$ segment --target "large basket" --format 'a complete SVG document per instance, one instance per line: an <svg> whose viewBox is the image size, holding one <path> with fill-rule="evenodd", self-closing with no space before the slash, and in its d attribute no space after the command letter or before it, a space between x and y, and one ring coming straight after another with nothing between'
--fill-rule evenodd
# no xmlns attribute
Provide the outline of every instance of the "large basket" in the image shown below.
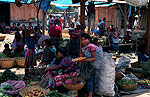
<svg viewBox="0 0 150 97"><path fill-rule="evenodd" d="M43 88L42 87L38 85L33 85L35 86L31 86L23 88L20 92L19 92L22 97L24 97L28 96L29 92L35 89L35 88L45 93L46 94L51 90ZM36 97L35 95L34 97Z"/></svg>
<svg viewBox="0 0 150 97"><path fill-rule="evenodd" d="M0 41L4 40L6 36L0 36Z"/></svg>
<svg viewBox="0 0 150 97"><path fill-rule="evenodd" d="M121 80L124 76L122 73L116 71L115 74L115 81Z"/></svg>
<svg viewBox="0 0 150 97"><path fill-rule="evenodd" d="M80 77L65 77L67 78L63 78L62 81L63 86L70 91L79 90L85 85L85 81ZM64 82L68 79L71 79L80 81L82 82L75 85L67 84Z"/></svg>
<svg viewBox="0 0 150 97"><path fill-rule="evenodd" d="M25 58L23 57L17 57L16 60L16 64L20 67L24 67L25 63Z"/></svg>
<svg viewBox="0 0 150 97"><path fill-rule="evenodd" d="M144 73L133 73L136 77L140 79L141 77L142 79L143 74Z"/></svg>
<svg viewBox="0 0 150 97"><path fill-rule="evenodd" d="M9 68L13 67L15 60L15 58L0 58L0 67L3 68Z"/></svg>
<svg viewBox="0 0 150 97"><path fill-rule="evenodd" d="M136 84L130 85L122 85L118 84L119 88L126 91L132 91L136 89L137 83Z"/></svg>

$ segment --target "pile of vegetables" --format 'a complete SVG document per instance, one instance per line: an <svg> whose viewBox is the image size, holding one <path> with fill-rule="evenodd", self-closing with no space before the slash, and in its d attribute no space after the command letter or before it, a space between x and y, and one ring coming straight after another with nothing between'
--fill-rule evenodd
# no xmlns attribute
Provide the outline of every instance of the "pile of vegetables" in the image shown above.
<svg viewBox="0 0 150 97"><path fill-rule="evenodd" d="M62 94L57 91L51 91L47 93L48 94L41 96L44 97L70 97L70 96Z"/></svg>
<svg viewBox="0 0 150 97"><path fill-rule="evenodd" d="M137 81L138 85L139 88L150 89L150 80L141 80Z"/></svg>
<svg viewBox="0 0 150 97"><path fill-rule="evenodd" d="M34 97L35 96L40 97L44 95L45 95L45 93L41 91L36 88L31 91L29 91L28 96L30 97Z"/></svg>
<svg viewBox="0 0 150 97"><path fill-rule="evenodd" d="M118 81L117 80L117 84L122 85L132 85L137 83L133 81L128 79L123 79Z"/></svg>
<svg viewBox="0 0 150 97"><path fill-rule="evenodd" d="M0 83L4 82L8 80L20 80L21 78L13 72L12 73L10 69L6 69L2 74L1 76L0 74Z"/></svg>
<svg viewBox="0 0 150 97"><path fill-rule="evenodd" d="M5 95L1 89L0 90L0 97L10 97L12 96L8 96L6 93Z"/></svg>
<svg viewBox="0 0 150 97"><path fill-rule="evenodd" d="M8 58L6 55L1 52L0 53L0 58Z"/></svg>

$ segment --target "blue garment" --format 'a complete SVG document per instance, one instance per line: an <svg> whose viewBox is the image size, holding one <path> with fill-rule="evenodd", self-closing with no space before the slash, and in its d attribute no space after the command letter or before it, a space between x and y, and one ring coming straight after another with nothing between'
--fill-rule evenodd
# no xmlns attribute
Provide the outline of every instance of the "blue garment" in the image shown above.
<svg viewBox="0 0 150 97"><path fill-rule="evenodd" d="M94 68L93 73L90 77L86 82L87 82L87 92L94 92L96 88L96 68L95 70Z"/></svg>
<svg viewBox="0 0 150 97"><path fill-rule="evenodd" d="M51 0L43 0L41 4L41 7L40 7L45 13L47 11L50 6L50 4ZM39 4L40 4L40 3L39 2Z"/></svg>
<svg viewBox="0 0 150 97"><path fill-rule="evenodd" d="M25 42L27 46L28 49L34 49L35 47L36 42L34 38L36 38L34 36L32 37L25 37Z"/></svg>
<svg viewBox="0 0 150 97"><path fill-rule="evenodd" d="M56 53L56 49L53 45L50 49L53 53Z"/></svg>

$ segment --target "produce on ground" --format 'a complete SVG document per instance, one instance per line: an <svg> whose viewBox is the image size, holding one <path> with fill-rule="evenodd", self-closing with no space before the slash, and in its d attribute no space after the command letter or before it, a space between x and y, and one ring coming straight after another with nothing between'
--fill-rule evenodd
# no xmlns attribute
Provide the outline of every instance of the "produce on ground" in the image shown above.
<svg viewBox="0 0 150 97"><path fill-rule="evenodd" d="M36 88L31 91L29 91L28 96L30 97L34 97L35 96L40 97L46 94L44 92L39 90Z"/></svg>
<svg viewBox="0 0 150 97"><path fill-rule="evenodd" d="M147 80L143 80L135 81L139 84L138 85L139 88L150 89L150 80L145 79Z"/></svg>
<svg viewBox="0 0 150 97"><path fill-rule="evenodd" d="M0 83L4 82L8 80L20 80L21 78L13 72L12 73L10 69L6 69L2 74L1 76L0 74Z"/></svg>
<svg viewBox="0 0 150 97"><path fill-rule="evenodd" d="M6 95L8 94L4 94L4 92L0 89L0 97L12 97L10 96Z"/></svg>
<svg viewBox="0 0 150 97"><path fill-rule="evenodd" d="M118 81L117 80L117 84L122 85L132 85L137 83L133 81L128 79L123 79Z"/></svg>
<svg viewBox="0 0 150 97"><path fill-rule="evenodd" d="M41 96L44 97L71 97L60 93L57 91L51 91L49 92L45 95Z"/></svg>
<svg viewBox="0 0 150 97"><path fill-rule="evenodd" d="M5 82L1 84L0 87L3 92L8 91L12 91L13 90L13 86L10 84L6 82Z"/></svg>

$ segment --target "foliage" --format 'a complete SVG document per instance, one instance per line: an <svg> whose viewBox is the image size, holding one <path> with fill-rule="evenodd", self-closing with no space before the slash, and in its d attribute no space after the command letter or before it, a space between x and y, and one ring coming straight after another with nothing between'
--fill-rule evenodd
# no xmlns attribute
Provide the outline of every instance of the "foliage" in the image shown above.
<svg viewBox="0 0 150 97"><path fill-rule="evenodd" d="M128 79L123 79L118 81L117 80L117 84L122 85L132 85L137 83L133 81Z"/></svg>

